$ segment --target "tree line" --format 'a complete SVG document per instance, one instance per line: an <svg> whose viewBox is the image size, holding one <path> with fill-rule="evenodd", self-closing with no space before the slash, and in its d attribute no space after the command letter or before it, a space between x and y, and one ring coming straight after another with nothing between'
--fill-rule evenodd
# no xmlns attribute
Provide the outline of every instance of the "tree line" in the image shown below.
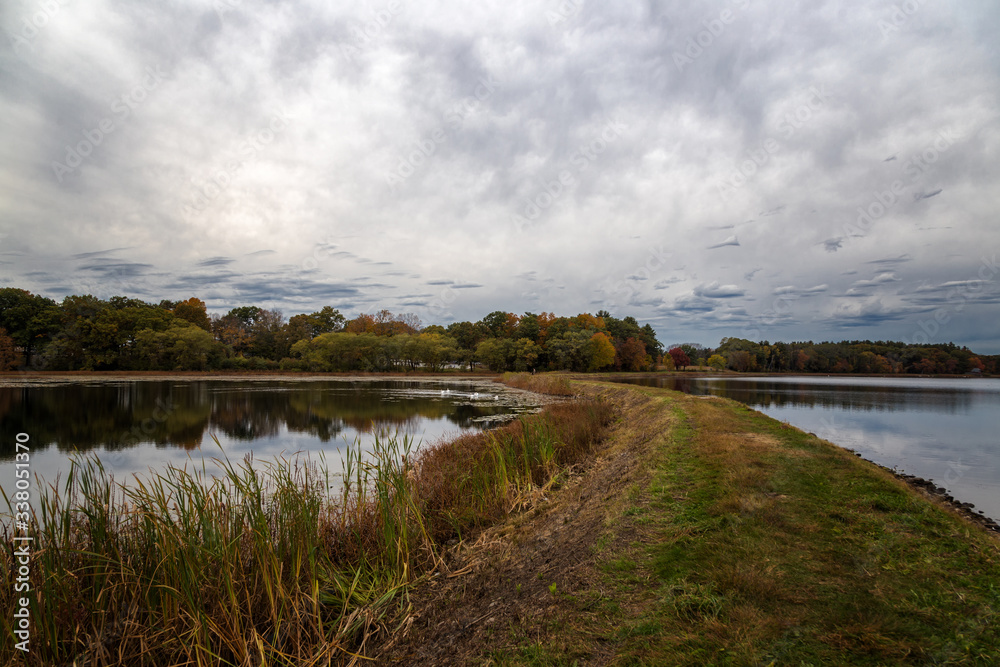
<svg viewBox="0 0 1000 667"><path fill-rule="evenodd" d="M950 343L920 345L886 341L802 342L758 342L737 338L723 338L716 349L689 343L663 348L650 324L640 326L634 317L616 318L606 311L563 318L547 312L517 314L496 310L478 321L426 326L414 314L394 314L386 310L349 319L332 306L286 318L279 311L240 305L223 315L208 313L205 303L195 297L182 301L163 300L156 304L122 296L102 300L91 295L69 295L60 302L13 287L0 288L0 370L292 370L328 372L424 370L439 371L447 367L484 368L494 371L568 370L577 372L667 370L697 367L744 372L795 372L879 374L955 374L1000 372L1000 355L981 355Z"/></svg>
<svg viewBox="0 0 1000 667"><path fill-rule="evenodd" d="M605 312L564 317L545 312L516 314L496 310L477 322L424 326L414 314L394 314L386 310L349 319L332 306L285 319L280 311L240 305L223 315L209 314L204 302L195 297L182 301L163 300L156 304L122 296L101 299L90 295L69 295L59 302L18 288L0 288L0 371L16 368L35 370L259 370L354 371L442 370L447 367L484 367L494 371L570 370L579 372L605 370L649 371L661 360L663 349L650 325L640 326L633 317L618 319Z"/></svg>
<svg viewBox="0 0 1000 667"><path fill-rule="evenodd" d="M1000 355L977 355L967 348L953 343L911 344L890 341L796 342L758 342L737 338L723 338L717 348L708 348L695 344L672 346L665 358L666 365L680 368L691 366L706 366L716 370L728 369L739 372L780 372L878 374L962 374L973 373L996 374L1000 371Z"/></svg>

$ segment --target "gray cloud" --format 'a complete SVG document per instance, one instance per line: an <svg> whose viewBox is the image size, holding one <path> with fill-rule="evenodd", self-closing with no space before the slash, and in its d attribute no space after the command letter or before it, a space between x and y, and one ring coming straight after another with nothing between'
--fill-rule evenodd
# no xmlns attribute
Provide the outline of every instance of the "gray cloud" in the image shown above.
<svg viewBox="0 0 1000 667"><path fill-rule="evenodd" d="M254 302L292 314L322 307L412 309L427 322L476 319L493 310L577 312L604 308L653 323L663 338L716 344L719 337L755 331L763 338L830 338L848 326L851 336L885 338L908 336L930 308L950 309L941 336L1000 353L993 324L1000 319L991 279L974 292L985 251L1000 247L996 109L1000 108L1000 51L990 27L1000 25L1000 9L989 3L926 3L897 30L883 36L878 24L892 9L856 0L802 5L733 2L734 21L685 63L685 50L720 10L714 3L601 3L405 4L366 39L357 38L383 6L291 0L280 4L257 2L174 5L64 3L31 38L17 39L35 6L17 2L0 14L0 26L11 39L0 45L0 142L0 244L2 281L59 299L75 291L175 299L200 296L216 311ZM669 253L683 257L684 270L665 263Z"/></svg>
<svg viewBox="0 0 1000 667"><path fill-rule="evenodd" d="M707 249L715 249L724 247L729 246L739 246L740 244L736 236L731 236L721 242L708 246Z"/></svg>
<svg viewBox="0 0 1000 667"><path fill-rule="evenodd" d="M944 190L938 189L933 191L925 193L914 193L914 201L918 201L924 199L928 199L936 196L940 194Z"/></svg>
<svg viewBox="0 0 1000 667"><path fill-rule="evenodd" d="M775 295L808 296L814 296L828 291L829 286L825 284L806 288L798 288L794 286L783 286L775 288L772 293Z"/></svg>
<svg viewBox="0 0 1000 667"><path fill-rule="evenodd" d="M746 291L735 285L720 285L717 281L707 285L700 285L694 289L695 296L716 299L726 299L745 296Z"/></svg>
<svg viewBox="0 0 1000 667"><path fill-rule="evenodd" d="M824 249L828 252L835 252L839 250L843 245L844 241L844 237L834 237L836 238L831 238L824 241L823 242Z"/></svg>
<svg viewBox="0 0 1000 667"><path fill-rule="evenodd" d="M214 257L198 262L198 266L202 267L223 266L236 262L233 259L224 257Z"/></svg>

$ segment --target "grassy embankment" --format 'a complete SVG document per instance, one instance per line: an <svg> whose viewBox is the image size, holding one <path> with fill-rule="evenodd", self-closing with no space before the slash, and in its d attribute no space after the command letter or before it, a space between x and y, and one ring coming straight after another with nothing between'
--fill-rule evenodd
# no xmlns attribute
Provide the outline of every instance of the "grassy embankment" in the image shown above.
<svg viewBox="0 0 1000 667"><path fill-rule="evenodd" d="M55 665L301 665L352 662L372 636L393 631L386 624L405 607L408 586L439 563L442 543L466 537L504 517L546 484L559 469L586 456L610 419L610 407L598 401L555 404L542 414L524 417L495 430L412 451L408 439L380 438L370 459L354 448L344 470L345 485L318 467L282 462L262 469L228 463L225 476L215 481L198 472L171 469L128 489L112 484L96 459L84 459L60 485L45 491L34 524L35 547L31 562L31 652L17 652L10 622L3 626L0 664ZM8 528L4 528L0 580L0 614L9 621L15 609L15 565Z"/></svg>
<svg viewBox="0 0 1000 667"><path fill-rule="evenodd" d="M728 400L697 398L659 389L590 384L589 392L602 394L625 410L597 464L575 483L551 496L550 504L484 535L484 549L464 556L471 572L459 583L420 587L412 594L418 611L431 616L383 655L387 663L433 664L453 655L463 664L524 665L610 664L615 665L1000 665L1000 543L994 536L909 487L887 472L829 443ZM475 619L458 625L448 618Z"/></svg>
<svg viewBox="0 0 1000 667"><path fill-rule="evenodd" d="M125 664L324 664L351 661L350 651L377 658L376 664L658 665L997 664L1000 660L1000 547L996 538L914 491L888 473L848 452L731 401L690 397L659 389L579 383L543 376L512 381L550 383L603 398L601 403L557 404L547 416L522 420L486 436L466 438L401 459L405 443L381 446L377 467L352 459L352 485L332 504L323 497L328 481L310 470L282 465L262 474L234 465L227 480L213 484L174 472L114 503L99 470L81 469L74 479L79 509L71 512L54 496L39 524L44 550L33 560L33 651L26 664ZM595 461L588 456L610 403L619 417ZM469 536L496 521L474 546L451 551L443 563L439 544ZM10 619L10 552L5 550L0 611ZM4 664L13 656L9 634L0 653ZM420 579L418 574L436 567L443 576Z"/></svg>

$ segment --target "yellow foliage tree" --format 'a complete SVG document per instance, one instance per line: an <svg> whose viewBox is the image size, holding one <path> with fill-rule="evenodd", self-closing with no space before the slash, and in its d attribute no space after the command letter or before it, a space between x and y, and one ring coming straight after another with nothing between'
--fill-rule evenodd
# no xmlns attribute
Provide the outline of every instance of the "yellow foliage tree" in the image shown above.
<svg viewBox="0 0 1000 667"><path fill-rule="evenodd" d="M615 359L615 349L613 343L606 334L599 332L593 335L590 340L588 346L588 355L589 359L588 368L589 371L595 371L609 366L613 364Z"/></svg>

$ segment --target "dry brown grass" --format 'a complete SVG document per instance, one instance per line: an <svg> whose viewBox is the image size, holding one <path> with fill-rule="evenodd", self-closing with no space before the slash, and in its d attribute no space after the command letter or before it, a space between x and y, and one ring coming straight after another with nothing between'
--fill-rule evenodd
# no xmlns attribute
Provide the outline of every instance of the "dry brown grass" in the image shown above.
<svg viewBox="0 0 1000 667"><path fill-rule="evenodd" d="M562 374L544 373L540 374L518 373L506 373L498 380L509 386L537 393L559 396L573 396L574 392L568 378Z"/></svg>
<svg viewBox="0 0 1000 667"><path fill-rule="evenodd" d="M537 497L559 471L587 456L612 417L611 407L595 401L564 402L495 430L412 452L410 439L378 438L364 457L359 444L347 451L341 496L330 496L331 481L321 470L284 461L260 471L249 464L226 464L226 477L214 481L175 467L127 491L113 485L96 458L88 461L42 501L47 510L36 520L40 548L32 556L32 653L20 657L25 665L79 664L96 665L283 665L355 663L375 636L396 630L385 619L406 600L404 592L421 574L440 566L440 542L473 534ZM0 549L0 611L11 619L14 607L13 552ZM0 663L6 664L18 654L11 640L0 646ZM413 622L405 614L396 624Z"/></svg>
<svg viewBox="0 0 1000 667"><path fill-rule="evenodd" d="M416 492L431 535L440 542L469 536L470 532L492 524L511 513L522 495L546 484L557 470L574 465L590 453L594 445L603 438L605 428L612 418L612 409L608 404L596 401L577 401L551 405L542 413L523 417L491 431L466 435L420 451L415 462Z"/></svg>

